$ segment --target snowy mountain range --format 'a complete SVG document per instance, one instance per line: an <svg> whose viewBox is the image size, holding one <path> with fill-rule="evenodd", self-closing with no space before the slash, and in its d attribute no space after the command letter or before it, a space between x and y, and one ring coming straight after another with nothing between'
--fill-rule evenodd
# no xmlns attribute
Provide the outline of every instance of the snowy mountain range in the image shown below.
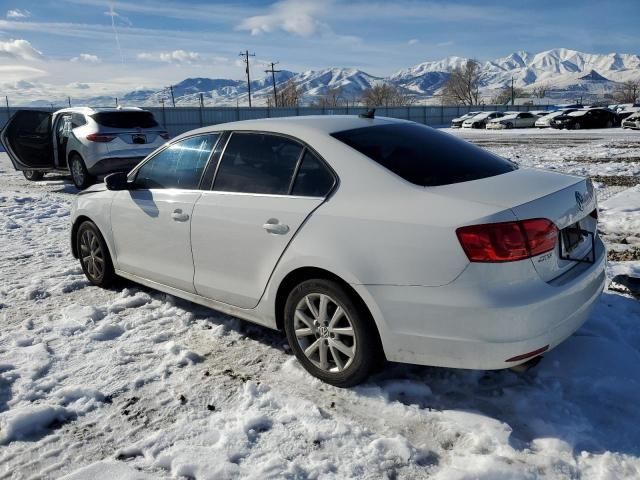
<svg viewBox="0 0 640 480"><path fill-rule="evenodd" d="M505 57L481 62L481 93L487 102L499 90L510 84L513 77L514 85L530 92L537 87L546 87L546 97L557 99L581 98L588 100L612 92L617 83L633 79L640 80L640 56L635 54L590 54L562 48L558 48L534 54L523 51L515 52ZM469 59L461 57L448 57L440 60L425 62L397 72L385 78L371 75L359 69L334 67L297 73L288 71L280 71L276 76L277 87L290 80L296 83L302 92L303 104L309 104L332 89L339 88L343 99L350 102L357 100L366 89L374 85L385 82L398 86L421 102L440 102L438 95L441 91L453 68L463 66ZM247 87L245 80L199 78L188 78L173 86L176 105L198 105L201 92L206 105L229 106L244 105L248 103ZM168 90L145 89L128 92L121 97L121 102L126 105L157 106L164 100L167 105L171 102ZM272 94L272 78L268 76L251 82L253 105L265 105ZM114 99L105 97L82 98L88 105L111 104Z"/></svg>

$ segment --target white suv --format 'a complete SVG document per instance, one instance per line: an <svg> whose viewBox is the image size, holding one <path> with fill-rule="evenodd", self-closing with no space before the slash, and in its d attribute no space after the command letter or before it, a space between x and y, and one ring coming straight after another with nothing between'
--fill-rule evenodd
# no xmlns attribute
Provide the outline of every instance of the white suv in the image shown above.
<svg viewBox="0 0 640 480"><path fill-rule="evenodd" d="M64 109L53 112L30 110L18 110L6 125L0 136L3 145L16 169L24 172L25 178L34 181L41 180L47 171L70 171L73 181L77 188L83 189L94 183L96 176L119 171L128 171L169 138L168 133L158 123L151 112L137 108L92 108L82 107Z"/></svg>

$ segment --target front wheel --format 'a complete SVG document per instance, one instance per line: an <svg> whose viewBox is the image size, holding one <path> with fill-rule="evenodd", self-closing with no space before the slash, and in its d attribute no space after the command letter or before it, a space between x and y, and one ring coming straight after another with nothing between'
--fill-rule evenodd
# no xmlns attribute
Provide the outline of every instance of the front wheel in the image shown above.
<svg viewBox="0 0 640 480"><path fill-rule="evenodd" d="M513 123L509 122L506 124L506 128L509 129L515 128L514 127Z"/></svg>
<svg viewBox="0 0 640 480"><path fill-rule="evenodd" d="M109 286L113 281L115 274L113 266L106 243L96 225L90 221L84 221L77 230L76 239L76 248L83 272L89 281L96 286L105 287Z"/></svg>
<svg viewBox="0 0 640 480"><path fill-rule="evenodd" d="M574 126L574 129L577 130L581 129L582 126L581 125L579 122L576 122Z"/></svg>
<svg viewBox="0 0 640 480"><path fill-rule="evenodd" d="M88 187L93 184L94 178L90 174L87 169L83 160L79 155L75 154L71 156L69 161L69 165L73 182L78 189L82 190Z"/></svg>
<svg viewBox="0 0 640 480"><path fill-rule="evenodd" d="M380 362L383 357L375 325L365 308L353 295L337 282L325 279L311 279L303 282L293 289L289 295L285 306L284 325L288 341L298 360L309 373L325 382L338 387L351 387L364 381Z"/></svg>
<svg viewBox="0 0 640 480"><path fill-rule="evenodd" d="M40 171L32 170L25 170L24 169L23 174L26 179L30 181L37 181L42 180L44 176L44 172Z"/></svg>

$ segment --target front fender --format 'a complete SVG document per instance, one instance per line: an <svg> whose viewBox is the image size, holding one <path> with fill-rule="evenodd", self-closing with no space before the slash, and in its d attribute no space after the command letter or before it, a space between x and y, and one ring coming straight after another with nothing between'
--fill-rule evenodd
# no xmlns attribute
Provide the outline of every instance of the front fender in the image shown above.
<svg viewBox="0 0 640 480"><path fill-rule="evenodd" d="M111 207L113 199L112 192L105 190L99 190L97 191L86 191L79 194L73 204L71 212L71 222L70 239L72 251L75 258L78 258L75 246L75 236L77 229L82 222L86 220L92 221L98 228L106 242L114 267L117 268L117 258L114 246L110 217Z"/></svg>

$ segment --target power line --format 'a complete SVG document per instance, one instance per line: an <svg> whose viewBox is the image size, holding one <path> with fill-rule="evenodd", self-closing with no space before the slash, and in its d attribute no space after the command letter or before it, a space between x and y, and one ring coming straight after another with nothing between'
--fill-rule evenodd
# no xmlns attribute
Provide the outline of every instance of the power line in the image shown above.
<svg viewBox="0 0 640 480"><path fill-rule="evenodd" d="M247 84L248 88L248 93L249 107L251 107L251 95L250 74L250 70L249 57L255 57L255 53L249 54L248 50L245 50L245 52L241 52L240 51L239 56L244 57L243 61L246 65Z"/></svg>
<svg viewBox="0 0 640 480"><path fill-rule="evenodd" d="M283 70L276 70L275 71L274 66L280 62L270 62L271 68L266 70L265 69L265 73L271 73L272 75L273 90L274 98L274 104L277 109L278 104L277 103L277 94L275 77L275 73L279 73Z"/></svg>

